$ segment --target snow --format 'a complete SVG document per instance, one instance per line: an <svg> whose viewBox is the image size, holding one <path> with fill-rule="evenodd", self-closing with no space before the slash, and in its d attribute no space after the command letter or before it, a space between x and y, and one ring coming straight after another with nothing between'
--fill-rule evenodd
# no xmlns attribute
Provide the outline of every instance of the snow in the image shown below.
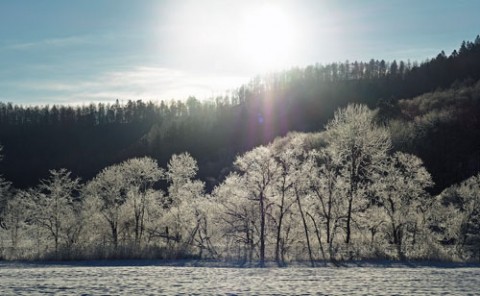
<svg viewBox="0 0 480 296"><path fill-rule="evenodd" d="M114 265L68 265L22 264L8 263L0 265L0 295L33 295L44 294L67 295L210 295L362 295L473 295L479 292L480 282L480 267L444 267L432 266L408 267L404 266L386 267L377 266L337 268L332 267L320 268L293 267L285 268L264 268L187 267L146 265L142 266Z"/></svg>

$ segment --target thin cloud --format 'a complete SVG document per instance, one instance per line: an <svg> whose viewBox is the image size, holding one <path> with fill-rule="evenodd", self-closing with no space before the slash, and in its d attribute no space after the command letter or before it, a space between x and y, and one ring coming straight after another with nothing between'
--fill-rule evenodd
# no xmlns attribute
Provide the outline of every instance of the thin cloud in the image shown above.
<svg viewBox="0 0 480 296"><path fill-rule="evenodd" d="M204 99L221 94L238 87L243 83L247 83L250 77L234 76L219 76L208 74L196 74L167 68L139 66L122 71L111 71L83 80L78 79L69 81L55 80L40 80L19 82L4 86L24 89L24 98L18 98L14 101L35 104L27 98L28 94L35 93L37 97L41 97L55 104L72 104L90 102L136 99L151 100L185 99L189 96L195 96L199 99Z"/></svg>
<svg viewBox="0 0 480 296"><path fill-rule="evenodd" d="M18 50L28 50L41 48L46 47L65 47L89 43L93 42L93 36L68 36L70 37L56 38L49 38L41 40L30 42L24 42L8 44L3 49Z"/></svg>
<svg viewBox="0 0 480 296"><path fill-rule="evenodd" d="M208 97L215 93L223 92L229 89L238 87L240 84L248 81L248 77L230 76L221 76L194 74L173 69L157 67L138 67L125 71L108 72L97 79L98 87L98 92L89 91L82 94L91 98L99 97L120 98L179 99L183 99L191 95L196 95L200 98Z"/></svg>

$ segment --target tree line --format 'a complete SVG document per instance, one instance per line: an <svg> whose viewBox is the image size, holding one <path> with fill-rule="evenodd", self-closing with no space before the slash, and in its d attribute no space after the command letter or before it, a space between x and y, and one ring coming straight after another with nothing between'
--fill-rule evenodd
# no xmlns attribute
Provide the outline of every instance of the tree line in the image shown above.
<svg viewBox="0 0 480 296"><path fill-rule="evenodd" d="M15 125L66 125L70 124L99 125L117 123L129 123L141 121L154 122L160 118L181 117L194 113L202 109L207 112L254 101L260 94L263 99L271 93L276 94L275 100L285 99L277 94L285 90L291 91L301 87L308 86L304 93L296 95L304 100L309 91L312 95L318 95L319 88L337 88L336 82L348 86L349 82L354 82L353 87L360 103L376 104L378 99L409 98L438 89L444 89L466 81L476 81L480 79L480 35L473 42L463 41L459 49L453 51L448 57L443 50L436 57L420 63L416 61L389 61L372 59L368 62L360 61L347 61L323 65L319 64L256 76L247 84L221 95L202 102L191 96L184 102L180 100L162 101L158 104L139 100L129 100L124 104L117 99L114 104L106 103L91 104L80 106L57 105L27 106L0 102L0 123L4 126Z"/></svg>
<svg viewBox="0 0 480 296"><path fill-rule="evenodd" d="M24 106L8 103L0 103L0 140L5 150L5 159L0 165L0 171L19 188L26 188L35 185L38 179L47 178L49 169L67 167L77 176L90 180L100 169L129 158L147 155L155 159L163 166L167 165L170 155L188 151L199 163L199 177L206 182L207 191L211 191L226 176L237 154L246 152L256 146L268 143L277 137L286 135L289 131L312 132L322 129L337 108L345 106L349 103L363 103L372 108L380 107L382 114L397 116L403 105L398 106L399 101L434 91L470 87L480 79L480 37L471 42L463 42L459 49L448 55L442 52L436 57L422 63L403 61L388 62L374 59L366 62L357 61L308 66L259 76L242 86L223 95L204 101L192 97L184 101L175 100L156 103L133 100L75 106L60 105ZM464 177L463 170L452 165L440 167L428 158L435 148L428 144L446 136L433 134L423 142L417 142L419 148L409 150L423 159L436 180L434 190L439 191ZM450 161L464 164L471 160L455 158ZM476 125L465 127L460 123L459 129L474 129ZM457 133L451 132L447 137L453 137Z"/></svg>
<svg viewBox="0 0 480 296"><path fill-rule="evenodd" d="M86 181L81 181L65 169L54 169L37 186L15 191L8 182L1 178L1 256L6 259L185 258L211 258L265 266L269 260L281 265L300 260L315 266L321 262L371 258L408 259L480 260L480 186L478 174L435 195L430 194L427 189L433 186L432 178L420 158L410 153L395 150L390 127L379 120L379 111L360 104L352 104L337 110L323 131L314 133L290 133L267 144L257 146L235 158L232 171L210 192L206 191L204 182L197 179L198 163L188 152L172 155L165 168L149 157L136 157L108 166Z"/></svg>

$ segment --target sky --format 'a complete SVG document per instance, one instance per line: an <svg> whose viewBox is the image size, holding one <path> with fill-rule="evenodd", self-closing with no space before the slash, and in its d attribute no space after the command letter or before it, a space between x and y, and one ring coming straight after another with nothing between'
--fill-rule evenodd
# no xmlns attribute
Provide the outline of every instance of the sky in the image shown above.
<svg viewBox="0 0 480 296"><path fill-rule="evenodd" d="M406 0L245 0L238 1L222 0L143 0L90 0L74 1L52 0L0 0L0 101L25 105L84 104L107 101L184 99L191 95L201 99L227 94L258 74L321 63L377 59L422 61L434 57L443 49L448 55L465 40L473 41L480 32L480 1Z"/></svg>

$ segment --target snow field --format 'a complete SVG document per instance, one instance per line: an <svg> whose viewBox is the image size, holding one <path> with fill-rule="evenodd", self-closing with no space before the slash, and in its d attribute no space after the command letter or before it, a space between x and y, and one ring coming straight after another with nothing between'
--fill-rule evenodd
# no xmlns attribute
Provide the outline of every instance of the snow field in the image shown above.
<svg viewBox="0 0 480 296"><path fill-rule="evenodd" d="M264 269L250 268L177 267L159 266L117 266L113 267L51 266L0 266L0 295L43 295L47 294L64 295L480 295L480 268L444 268L432 267L414 268L400 267L390 268L380 267L316 268L268 268Z"/></svg>

